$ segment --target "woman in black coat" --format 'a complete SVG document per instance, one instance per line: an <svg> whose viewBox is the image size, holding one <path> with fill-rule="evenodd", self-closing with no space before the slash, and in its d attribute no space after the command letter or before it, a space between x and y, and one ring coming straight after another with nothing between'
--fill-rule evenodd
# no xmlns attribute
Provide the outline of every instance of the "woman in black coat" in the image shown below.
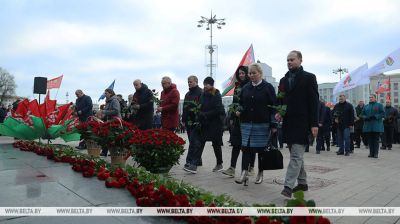
<svg viewBox="0 0 400 224"><path fill-rule="evenodd" d="M241 147L241 139L240 120L238 116L236 116L235 111L230 114L229 118L229 122L232 127L232 130L230 134L230 142L232 146L231 159L231 166L227 169L222 171L223 174L233 177L235 176L235 169L238 157L240 153ZM233 110L237 109L239 102L239 96L243 87L249 82L248 70L247 66L239 66L239 67L235 75L236 79L235 88L233 97L233 101L231 107L233 107ZM251 167L254 167L254 158L252 161Z"/></svg>
<svg viewBox="0 0 400 224"><path fill-rule="evenodd" d="M272 123L274 122L275 110L270 107L276 104L276 95L273 86L269 83L262 79L263 72L259 64L253 64L249 66L249 76L251 81L243 87L240 96L240 108L238 112L236 112L237 116L240 116L241 124L241 138L243 154L242 159L242 172L240 178L234 181L239 184L243 183L247 187L248 171L250 167L251 161L255 153L258 153L258 159L259 171L255 183L258 184L262 183L263 179L263 170L261 161L263 150L267 147L270 137L270 132L272 127L276 132L276 124Z"/></svg>

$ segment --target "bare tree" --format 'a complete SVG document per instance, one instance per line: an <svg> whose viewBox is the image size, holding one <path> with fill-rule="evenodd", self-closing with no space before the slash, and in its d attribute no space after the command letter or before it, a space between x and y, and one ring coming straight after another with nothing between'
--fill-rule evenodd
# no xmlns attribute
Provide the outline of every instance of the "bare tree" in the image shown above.
<svg viewBox="0 0 400 224"><path fill-rule="evenodd" d="M14 80L14 76L11 74L6 70L0 67L0 102L3 102L5 96L15 94L16 85Z"/></svg>

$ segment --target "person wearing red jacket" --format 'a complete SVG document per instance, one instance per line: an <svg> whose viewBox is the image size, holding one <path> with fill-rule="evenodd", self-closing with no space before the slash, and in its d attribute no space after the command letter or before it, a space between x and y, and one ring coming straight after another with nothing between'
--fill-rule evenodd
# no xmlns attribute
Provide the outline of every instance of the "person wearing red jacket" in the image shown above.
<svg viewBox="0 0 400 224"><path fill-rule="evenodd" d="M179 92L176 87L176 85L172 83L171 78L167 76L163 77L161 82L163 89L161 93L161 104L157 107L157 112L161 112L161 125L163 129L167 129L173 131L175 131L179 124L179 111L178 107L179 107L180 96Z"/></svg>

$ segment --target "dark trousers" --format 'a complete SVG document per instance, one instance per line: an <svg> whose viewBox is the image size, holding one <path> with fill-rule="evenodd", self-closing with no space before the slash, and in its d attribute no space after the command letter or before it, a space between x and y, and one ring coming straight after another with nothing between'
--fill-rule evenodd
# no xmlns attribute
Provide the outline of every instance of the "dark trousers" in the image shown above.
<svg viewBox="0 0 400 224"><path fill-rule="evenodd" d="M262 155L263 149L261 148L243 147L242 164L242 171L246 170L250 170L250 167L254 167L254 164L256 153L258 153L258 170L261 171L263 170L261 166L262 165L261 161L262 159Z"/></svg>
<svg viewBox="0 0 400 224"><path fill-rule="evenodd" d="M274 132L271 132L271 143L273 147L278 148L278 132L276 131L277 132L272 133Z"/></svg>
<svg viewBox="0 0 400 224"><path fill-rule="evenodd" d="M337 145L337 128L333 126L331 130L332 136L332 144L333 146Z"/></svg>
<svg viewBox="0 0 400 224"><path fill-rule="evenodd" d="M202 155L206 141L203 140L199 132L197 131L191 131L190 137L190 141L189 141L193 148L188 151L187 161L188 163L196 166L200 163ZM214 153L216 158L217 164L222 164L223 162L222 157L222 153L221 142L219 141L212 141L212 145L214 150Z"/></svg>
<svg viewBox="0 0 400 224"><path fill-rule="evenodd" d="M201 137L197 131L191 128L187 128L187 133L189 141L189 145L188 152L186 159L186 164L198 165L202 163L202 159L201 158L202 154L205 144L205 142L201 140Z"/></svg>
<svg viewBox="0 0 400 224"><path fill-rule="evenodd" d="M390 126L384 126L384 133L382 133L382 147L392 148L393 139L394 127Z"/></svg>
<svg viewBox="0 0 400 224"><path fill-rule="evenodd" d="M234 146L232 147L231 158L231 163L230 167L231 167L235 168L236 166L237 160L241 150L241 146Z"/></svg>
<svg viewBox="0 0 400 224"><path fill-rule="evenodd" d="M370 156L378 156L379 148L379 139L380 133L376 132L367 132L368 142L369 147L370 151Z"/></svg>
<svg viewBox="0 0 400 224"><path fill-rule="evenodd" d="M331 140L331 132L329 127L326 128L325 126L324 130L325 134L324 132L324 138L326 145L327 149L329 149L331 144L330 142ZM324 149L324 145L322 145L323 150Z"/></svg>
<svg viewBox="0 0 400 224"><path fill-rule="evenodd" d="M362 132L362 129L355 129L354 136L354 138L356 146L360 147L361 145L361 140L366 147L368 144L368 142L366 134Z"/></svg>
<svg viewBox="0 0 400 224"><path fill-rule="evenodd" d="M324 143L324 138L323 127L319 128L319 129L316 141L316 151L321 151L323 147Z"/></svg>

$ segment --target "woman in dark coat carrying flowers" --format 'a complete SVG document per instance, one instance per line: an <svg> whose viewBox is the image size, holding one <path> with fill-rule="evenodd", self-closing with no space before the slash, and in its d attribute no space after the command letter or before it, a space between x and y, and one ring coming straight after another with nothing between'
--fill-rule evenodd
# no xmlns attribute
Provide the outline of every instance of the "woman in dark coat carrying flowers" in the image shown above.
<svg viewBox="0 0 400 224"><path fill-rule="evenodd" d="M239 96L243 88L249 81L248 70L248 66L239 66L236 73L236 80L232 104L230 105L229 114L230 112L229 121L232 127L232 130L230 134L230 142L232 146L231 159L231 163L228 169L222 171L223 174L233 177L235 176L235 171L237 160L239 156L241 149L242 142L241 141L240 118L235 114L238 109L239 103ZM251 165L254 166L254 158Z"/></svg>
<svg viewBox="0 0 400 224"><path fill-rule="evenodd" d="M271 128L277 129L272 125L274 120L275 110L270 107L276 104L276 95L273 86L269 83L262 79L263 73L259 64L253 64L249 66L249 75L251 82L250 82L244 86L240 95L240 104L241 108L235 113L240 117L241 123L241 135L243 155L242 160L242 172L240 178L234 181L239 184L245 183L243 184L247 187L248 171L250 167L251 159L255 153L258 153L258 157L259 171L255 183L258 184L262 183L263 179L263 170L261 166L262 152L267 146L269 141Z"/></svg>

